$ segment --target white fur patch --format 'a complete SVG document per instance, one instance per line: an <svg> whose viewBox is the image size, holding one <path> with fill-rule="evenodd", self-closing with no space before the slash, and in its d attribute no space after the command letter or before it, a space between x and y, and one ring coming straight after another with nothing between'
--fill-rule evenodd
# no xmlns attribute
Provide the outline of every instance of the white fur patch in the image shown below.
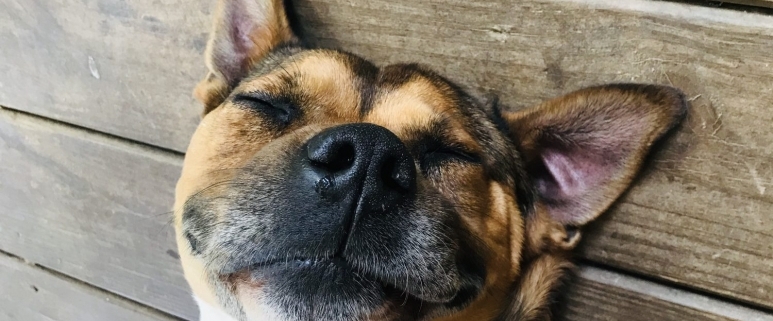
<svg viewBox="0 0 773 321"><path fill-rule="evenodd" d="M199 321L238 321L218 308L214 307L200 299L194 295L194 299L198 305L200 310L200 314Z"/></svg>

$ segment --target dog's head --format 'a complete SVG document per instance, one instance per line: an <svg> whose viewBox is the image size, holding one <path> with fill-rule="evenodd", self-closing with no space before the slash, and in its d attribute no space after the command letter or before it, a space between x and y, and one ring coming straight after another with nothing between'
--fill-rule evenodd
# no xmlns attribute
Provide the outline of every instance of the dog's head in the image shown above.
<svg viewBox="0 0 773 321"><path fill-rule="evenodd" d="M176 230L186 277L199 298L241 320L530 320L542 316L580 235L578 229L601 214L630 184L652 144L679 121L687 110L684 96L671 87L623 84L584 89L519 112L502 112L493 104L482 104L444 78L426 68L411 64L379 67L359 57L340 51L303 48L294 34L280 0L222 0L206 56L210 72L194 92L205 105L204 116L190 144L176 194Z"/></svg>

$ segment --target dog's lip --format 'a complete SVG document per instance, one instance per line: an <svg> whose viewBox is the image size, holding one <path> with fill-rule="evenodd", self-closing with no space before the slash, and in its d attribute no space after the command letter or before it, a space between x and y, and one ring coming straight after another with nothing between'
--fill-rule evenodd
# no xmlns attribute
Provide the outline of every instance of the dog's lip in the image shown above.
<svg viewBox="0 0 773 321"><path fill-rule="evenodd" d="M384 289L393 291L406 299L422 301L428 304L448 302L453 301L453 297L445 301L428 301L423 299L415 293L413 293L397 285L391 283L382 277L357 269L344 258L336 256L330 257L292 257L284 259L268 259L249 264L243 265L239 268L221 272L221 276L232 281L240 280L261 283L261 278L265 277L266 273L275 273L280 271L294 273L303 273L307 270L312 270L320 268L327 269L343 269L348 270L352 277L358 276L367 278L379 284Z"/></svg>
<svg viewBox="0 0 773 321"><path fill-rule="evenodd" d="M256 271L269 268L282 266L287 267L291 267L293 266L298 268L309 267L320 264L330 264L341 265L346 264L342 258L336 257L290 257L281 259L277 258L266 259L255 262L231 266L227 266L222 269L219 274L224 275L231 275L246 271Z"/></svg>

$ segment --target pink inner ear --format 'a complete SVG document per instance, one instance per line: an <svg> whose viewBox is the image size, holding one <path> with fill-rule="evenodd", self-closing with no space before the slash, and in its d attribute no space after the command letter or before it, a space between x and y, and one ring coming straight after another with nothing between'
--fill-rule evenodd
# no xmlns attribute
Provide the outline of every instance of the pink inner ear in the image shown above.
<svg viewBox="0 0 773 321"><path fill-rule="evenodd" d="M555 219L564 223L571 223L584 220L582 216L587 209L587 202L594 202L586 197L596 189L609 180L615 170L614 165L616 155L607 155L602 151L579 150L583 147L575 147L574 150L550 149L542 150L541 156L545 171L535 175L535 182L539 193L548 204L551 215Z"/></svg>
<svg viewBox="0 0 773 321"><path fill-rule="evenodd" d="M266 20L265 13L253 2L243 0L227 1L223 9L222 26L216 29L214 36L215 43L210 45L212 63L215 68L226 80L230 85L234 85L244 74L256 45L251 36L260 28L265 27Z"/></svg>
<svg viewBox="0 0 773 321"><path fill-rule="evenodd" d="M257 28L257 24L253 17L241 12L235 12L232 16L231 27L231 35L235 51L246 55L254 46L254 42L250 38L250 34Z"/></svg>

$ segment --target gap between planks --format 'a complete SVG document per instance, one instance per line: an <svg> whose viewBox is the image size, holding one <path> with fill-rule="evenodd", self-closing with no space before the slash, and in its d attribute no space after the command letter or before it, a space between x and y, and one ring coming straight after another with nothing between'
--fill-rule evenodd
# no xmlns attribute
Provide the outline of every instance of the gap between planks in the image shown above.
<svg viewBox="0 0 773 321"><path fill-rule="evenodd" d="M720 14L716 11L721 8L709 6L706 1L687 0L683 1L679 0L674 1L610 0L559 0L561 1L572 2L586 5L598 9L610 9L631 12L637 12L655 16L665 14L698 24L701 23L715 23L753 28L773 28L773 16L768 15L768 11L773 11L760 7L756 7L757 10L750 12L735 10L725 10ZM771 1L754 1L760 3L769 3L773 4ZM766 14L760 14L756 11L761 11ZM740 3L743 1L734 1ZM755 0L750 0L747 3Z"/></svg>
<svg viewBox="0 0 773 321"><path fill-rule="evenodd" d="M773 15L773 0L723 0L719 1L709 0L659 0L663 1L688 4L689 5L719 9L738 11L748 13L758 13L768 15Z"/></svg>
<svg viewBox="0 0 773 321"><path fill-rule="evenodd" d="M735 300L729 301L724 297L719 297L712 293L707 293L671 284L662 280L653 281L648 277L644 279L634 273L628 271L622 272L609 270L590 261L590 265L579 263L575 273L579 278L588 280L613 287L619 288L697 310L741 321L773 321L773 312L765 311L761 307L751 306Z"/></svg>
<svg viewBox="0 0 773 321"><path fill-rule="evenodd" d="M49 126L70 134L74 137L93 141L105 145L116 146L132 153L140 153L162 162L176 164L182 167L182 160L185 154L178 151L108 133L62 121L35 114L6 106L0 105L0 115L19 121L32 124Z"/></svg>
<svg viewBox="0 0 773 321"><path fill-rule="evenodd" d="M751 10L760 9L764 10L769 9L773 9L773 0L725 0L717 1L695 0L691 0L690 3L695 4L702 3L703 5L707 5L719 8L725 8L735 10ZM769 10L760 12L768 14L773 14L773 11Z"/></svg>

